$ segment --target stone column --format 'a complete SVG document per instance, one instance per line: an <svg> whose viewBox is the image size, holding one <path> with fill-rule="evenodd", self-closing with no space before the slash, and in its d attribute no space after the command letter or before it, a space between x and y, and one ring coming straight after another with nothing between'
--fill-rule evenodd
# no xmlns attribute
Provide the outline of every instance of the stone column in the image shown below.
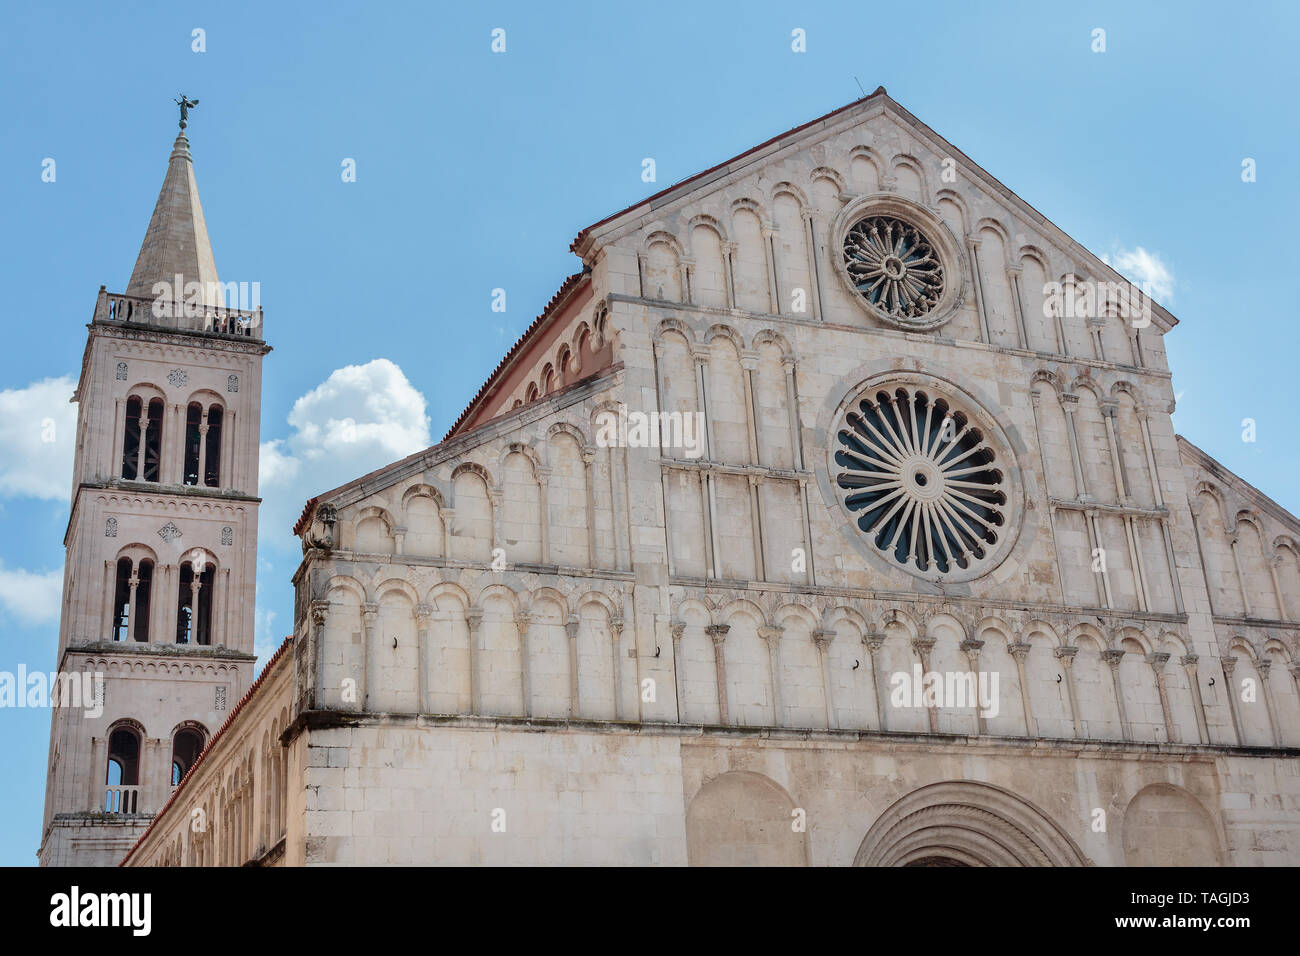
<svg viewBox="0 0 1300 956"><path fill-rule="evenodd" d="M764 551L765 531L761 504L760 477L751 473L748 477L748 483L750 491L752 542L755 575L757 580L763 581L768 580Z"/></svg>
<svg viewBox="0 0 1300 956"><path fill-rule="evenodd" d="M394 553L401 556L404 552L404 537L408 530L404 527L396 527L393 529L394 547Z"/></svg>
<svg viewBox="0 0 1300 956"><path fill-rule="evenodd" d="M536 473L539 490L540 513L539 518L540 546L540 564L547 565L551 564L549 533L549 519L550 515L548 498L550 469L539 468Z"/></svg>
<svg viewBox="0 0 1300 956"><path fill-rule="evenodd" d="M1100 540L1099 526L1099 512L1094 508L1090 508L1085 513L1085 522L1088 530L1093 552L1100 550L1103 556L1102 570L1094 573L1100 576L1102 586L1099 590L1099 598L1103 600L1106 608L1114 608L1114 603L1109 580L1108 568L1104 560L1105 549Z"/></svg>
<svg viewBox="0 0 1300 956"><path fill-rule="evenodd" d="M594 496L593 471L594 453L589 450L583 450L582 459L584 468L586 529L588 557L588 567L593 569L598 567L596 540L595 500ZM665 549L670 563L669 575L672 576L670 549Z"/></svg>
<svg viewBox="0 0 1300 956"><path fill-rule="evenodd" d="M1164 668L1171 656L1167 653L1152 653L1147 656L1147 661L1151 666L1154 673L1160 700L1165 725L1167 741L1171 743L1179 743L1168 697L1164 674Z"/></svg>
<svg viewBox="0 0 1300 956"><path fill-rule="evenodd" d="M1100 404L1100 409L1106 428L1108 445L1111 453L1115 484L1122 503L1132 505L1132 495L1126 466L1123 460L1117 434L1117 417L1118 401L1113 399L1105 399Z"/></svg>
<svg viewBox="0 0 1300 956"><path fill-rule="evenodd" d="M935 638L914 638L912 645L922 663L923 679L930 671L930 653L935 643ZM927 704L927 709L930 732L935 733L939 732L937 713L935 706Z"/></svg>
<svg viewBox="0 0 1300 956"><path fill-rule="evenodd" d="M206 486L206 446L208 427L208 413L205 407L201 412L200 423L198 427L199 435L199 442L197 476L196 485L202 487Z"/></svg>
<svg viewBox="0 0 1300 956"><path fill-rule="evenodd" d="M1079 649L1075 646L1063 646L1055 649L1055 655L1061 663L1065 673L1064 678L1067 688L1068 699L1070 704L1072 722L1075 738L1083 738L1081 717L1077 699L1077 691L1072 666Z"/></svg>
<svg viewBox="0 0 1300 956"><path fill-rule="evenodd" d="M818 651L823 688L823 693L828 731L837 727L837 720L832 683L829 668L829 645L837 633L833 630L821 628L812 631L812 639Z"/></svg>
<svg viewBox="0 0 1300 956"><path fill-rule="evenodd" d="M862 638L868 650L878 719L878 730L886 732L888 728L884 696L884 685L879 666L878 654L884 644L884 635L877 633L869 633Z"/></svg>
<svg viewBox="0 0 1300 956"><path fill-rule="evenodd" d="M1132 739L1130 727L1127 716L1120 674L1120 663L1125 652L1121 649L1111 649L1104 650L1101 657L1110 667L1113 686L1120 720L1123 740L1128 741Z"/></svg>
<svg viewBox="0 0 1300 956"><path fill-rule="evenodd" d="M417 707L419 713L428 713L433 710L428 698L428 676L426 671L427 647L430 625L434 607L425 603L418 603L413 610L417 629L416 655L417 673Z"/></svg>
<svg viewBox="0 0 1300 956"><path fill-rule="evenodd" d="M1025 664L1025 658L1031 647L1030 643L1017 641L1009 644L1008 649L1016 664L1020 688L1020 695L1025 719L1027 736L1034 737L1038 736L1037 728L1033 716L1028 683L1026 679Z"/></svg>
<svg viewBox="0 0 1300 956"><path fill-rule="evenodd" d="M991 343L988 320L978 254L980 239L969 235L965 238L969 260L981 334L981 341L985 343Z"/></svg>
<svg viewBox="0 0 1300 956"><path fill-rule="evenodd" d="M984 736L987 732L986 719L983 712L985 703L980 697L979 689L980 685L979 676L979 654L985 642L977 639L967 639L960 644L960 648L966 655L968 663L968 669L973 677L976 697L974 710L977 720L978 733Z"/></svg>
<svg viewBox="0 0 1300 956"><path fill-rule="evenodd" d="M1051 504L1049 490L1044 482L1043 492L1048 501L1048 522L1052 537L1052 549L1055 556L1054 566L1061 604L1066 602L1061 556L1059 545L1055 531L1055 520L1056 508ZM1045 477L1048 473L1047 459L1041 438L1042 430L1040 421L1041 391L1035 386L1030 394L1035 434L1039 450L1039 461Z"/></svg>
<svg viewBox="0 0 1300 956"><path fill-rule="evenodd" d="M1078 499L1082 501L1091 500L1086 485L1082 469L1075 416L1077 410L1078 396L1069 393L1060 395L1062 409L1066 416L1067 430L1067 437L1069 445Z"/></svg>
<svg viewBox="0 0 1300 956"><path fill-rule="evenodd" d="M1139 601L1139 610L1148 611L1151 605L1140 548L1133 516L1129 515L1123 515L1127 543L1132 564L1137 597Z"/></svg>
<svg viewBox="0 0 1300 956"><path fill-rule="evenodd" d="M1194 654L1183 655L1180 661L1185 670L1193 698L1194 710L1198 728L1198 742L1204 744L1210 743L1208 728L1202 694L1198 679L1197 670L1198 656Z"/></svg>
<svg viewBox="0 0 1300 956"><path fill-rule="evenodd" d="M766 642L769 654L770 680L773 704L774 726L780 727L784 725L784 708L782 696L780 650L780 641L784 628L780 626L766 626L759 628L758 635Z"/></svg>
<svg viewBox="0 0 1300 956"><path fill-rule="evenodd" d="M466 612L468 635L467 649L468 655L469 714L481 714L478 672L479 644L479 637L483 613L482 609L475 607L469 607Z"/></svg>
<svg viewBox="0 0 1300 956"><path fill-rule="evenodd" d="M1233 680L1233 674L1237 658L1233 655L1221 657L1221 665L1224 673L1225 685L1236 743L1240 745L1244 742L1235 686Z"/></svg>
<svg viewBox="0 0 1300 956"><path fill-rule="evenodd" d="M1282 558L1280 554L1275 554L1268 562L1271 581L1273 586L1278 610L1279 618L1283 620L1291 620L1291 614L1286 603L1284 593L1279 581L1278 570L1282 563Z"/></svg>
<svg viewBox="0 0 1300 956"><path fill-rule="evenodd" d="M365 603L363 607L363 632L362 665L362 690L358 696L360 701L360 710L366 710L368 706L371 670L370 654L372 645L375 639L375 629L378 623L379 605L375 603Z"/></svg>
<svg viewBox="0 0 1300 956"><path fill-rule="evenodd" d="M1255 663L1260 682L1262 694L1266 705L1266 712L1269 719L1271 734L1275 746L1281 747L1281 736L1268 677L1273 661L1265 656Z"/></svg>
<svg viewBox="0 0 1300 956"><path fill-rule="evenodd" d="M609 622L612 657L613 705L614 717L616 721L622 719L621 708L622 660L621 653L621 636L624 625L623 617L612 617Z"/></svg>
<svg viewBox="0 0 1300 956"><path fill-rule="evenodd" d="M308 645L304 652L310 655L307 668L303 671L309 683L307 687L301 689L304 709L316 709L322 706L318 695L322 693L324 660L326 651L324 646L327 617L330 604L327 600L318 599L312 601L310 607L310 628L308 636Z"/></svg>
<svg viewBox="0 0 1300 956"><path fill-rule="evenodd" d="M788 413L792 447L792 461L795 469L803 469L803 460L799 430L799 416L797 400L797 385L795 377L795 364L792 358L784 357L782 361L783 369L785 373Z"/></svg>
<svg viewBox="0 0 1300 956"><path fill-rule="evenodd" d="M1244 616L1248 618L1254 616L1241 564L1239 550L1239 535L1234 532L1231 542L1231 553L1243 603Z"/></svg>
<svg viewBox="0 0 1300 956"><path fill-rule="evenodd" d="M685 703L683 694L684 684L683 664L681 652L681 642L686 623L682 621L675 620L670 622L673 650L673 664L677 718L679 724L686 722Z"/></svg>
<svg viewBox="0 0 1300 956"><path fill-rule="evenodd" d="M1006 272L1011 286L1013 309L1019 335L1020 347L1026 350L1030 348L1026 322L1024 315L1020 279L1023 271L1022 266L1013 266L1006 267Z"/></svg>
<svg viewBox="0 0 1300 956"><path fill-rule="evenodd" d="M578 653L579 621L576 616L570 616L564 625L568 641L569 673L569 717L574 718L580 716L579 695L579 664Z"/></svg>
<svg viewBox="0 0 1300 956"><path fill-rule="evenodd" d="M515 621L520 643L521 667L522 715L526 717L532 717L531 700L530 632L532 617L528 611L521 611L517 613Z"/></svg>
<svg viewBox="0 0 1300 956"><path fill-rule="evenodd" d="M812 309L812 317L820 322L823 318L820 289L819 261L816 253L815 222L812 213L805 211L803 217L805 226L808 274L811 287L809 293Z"/></svg>
<svg viewBox="0 0 1300 956"><path fill-rule="evenodd" d="M138 571L138 563L133 561L131 574L128 581L129 585L129 593L128 616L126 641L135 641L135 628L137 620L137 594L139 582Z"/></svg>
<svg viewBox="0 0 1300 956"><path fill-rule="evenodd" d="M738 246L736 242L729 240L725 240L720 244L723 256L725 293L727 308L736 309L736 300L733 271L734 265L734 256Z"/></svg>
<svg viewBox="0 0 1300 956"><path fill-rule="evenodd" d="M679 259L681 284L683 294L682 301L688 304L695 304L695 259L684 256Z"/></svg>
<svg viewBox="0 0 1300 956"><path fill-rule="evenodd" d="M764 249L767 275L770 306L770 312L774 314L781 314L780 300L777 279L777 271L773 244L773 240L777 233L775 229L769 225L761 225L762 244Z"/></svg>
<svg viewBox="0 0 1300 956"><path fill-rule="evenodd" d="M753 380L758 363L758 353L747 350L741 355L742 379L747 421L747 434L750 463L759 464L763 462L759 424L759 413Z"/></svg>
<svg viewBox="0 0 1300 956"><path fill-rule="evenodd" d="M706 627L706 633L711 639L714 651L715 662L716 688L720 725L727 726L729 722L724 644L730 625L720 624L713 624Z"/></svg>

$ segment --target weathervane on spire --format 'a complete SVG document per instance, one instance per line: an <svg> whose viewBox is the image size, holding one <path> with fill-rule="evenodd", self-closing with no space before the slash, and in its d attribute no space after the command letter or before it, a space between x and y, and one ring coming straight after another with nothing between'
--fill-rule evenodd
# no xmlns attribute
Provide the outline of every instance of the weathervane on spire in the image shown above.
<svg viewBox="0 0 1300 956"><path fill-rule="evenodd" d="M179 100L173 101L180 107L180 118L179 125L182 132L187 127L188 109L198 105L199 101L197 99L193 100L188 99L185 94L182 93Z"/></svg>

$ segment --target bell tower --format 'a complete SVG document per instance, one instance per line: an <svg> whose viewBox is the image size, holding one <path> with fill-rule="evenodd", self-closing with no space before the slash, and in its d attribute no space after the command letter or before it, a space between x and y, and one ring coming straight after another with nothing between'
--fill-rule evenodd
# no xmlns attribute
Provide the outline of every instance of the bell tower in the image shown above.
<svg viewBox="0 0 1300 956"><path fill-rule="evenodd" d="M115 865L139 836L249 686L253 677L261 364L270 347L263 340L262 313L247 283L220 283L209 241L185 127L192 100L181 98L181 121L161 190L125 293L98 292L75 395L78 412L57 663L62 696L53 713L40 862L44 865Z"/></svg>

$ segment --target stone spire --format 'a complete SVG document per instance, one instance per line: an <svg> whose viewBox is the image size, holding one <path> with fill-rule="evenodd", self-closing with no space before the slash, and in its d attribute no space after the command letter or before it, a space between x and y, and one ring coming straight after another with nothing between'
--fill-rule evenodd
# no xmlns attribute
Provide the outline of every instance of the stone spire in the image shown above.
<svg viewBox="0 0 1300 956"><path fill-rule="evenodd" d="M220 295L209 284L219 281L197 188L187 137L183 128L175 140L164 181L127 289L125 294L152 298L154 283L165 282L174 285L179 273L183 283L200 282L203 286L202 302L206 305L217 305ZM184 297L184 288L172 292L179 297Z"/></svg>

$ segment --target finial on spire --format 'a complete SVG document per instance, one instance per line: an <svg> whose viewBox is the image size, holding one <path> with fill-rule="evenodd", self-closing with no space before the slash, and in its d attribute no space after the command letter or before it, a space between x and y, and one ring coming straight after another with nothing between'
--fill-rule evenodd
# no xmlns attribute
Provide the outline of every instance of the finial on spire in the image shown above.
<svg viewBox="0 0 1300 956"><path fill-rule="evenodd" d="M188 99L183 92L179 99L174 101L180 107L180 116L179 127L183 132L187 126L188 110L196 106L200 103L197 99L193 100Z"/></svg>

